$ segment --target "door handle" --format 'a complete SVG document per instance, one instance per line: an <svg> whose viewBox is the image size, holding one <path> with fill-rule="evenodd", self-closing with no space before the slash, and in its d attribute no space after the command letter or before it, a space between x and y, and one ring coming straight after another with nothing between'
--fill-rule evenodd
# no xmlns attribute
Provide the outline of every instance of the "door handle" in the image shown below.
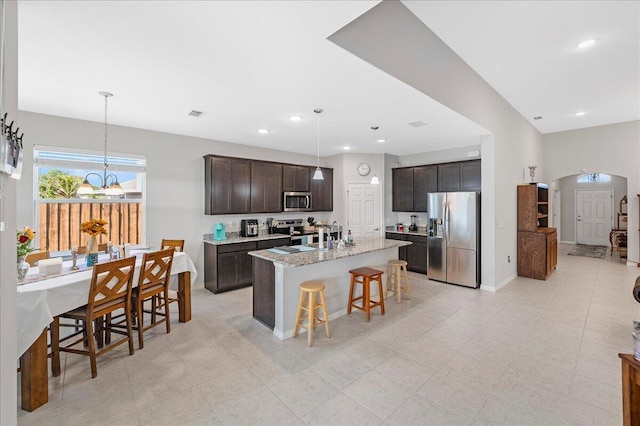
<svg viewBox="0 0 640 426"><path fill-rule="evenodd" d="M305 199L305 208L310 208L310 196L306 196Z"/></svg>
<svg viewBox="0 0 640 426"><path fill-rule="evenodd" d="M375 231L379 231L379 230L378 226L377 228L372 229Z"/></svg>

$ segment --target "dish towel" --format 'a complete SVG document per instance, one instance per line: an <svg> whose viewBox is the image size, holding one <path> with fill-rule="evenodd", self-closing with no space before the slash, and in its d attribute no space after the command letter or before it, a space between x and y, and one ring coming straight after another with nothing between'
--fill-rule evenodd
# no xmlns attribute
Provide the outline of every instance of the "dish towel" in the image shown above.
<svg viewBox="0 0 640 426"><path fill-rule="evenodd" d="M637 302L638 301L640 304L640 276L636 279L635 284L633 290L633 295Z"/></svg>

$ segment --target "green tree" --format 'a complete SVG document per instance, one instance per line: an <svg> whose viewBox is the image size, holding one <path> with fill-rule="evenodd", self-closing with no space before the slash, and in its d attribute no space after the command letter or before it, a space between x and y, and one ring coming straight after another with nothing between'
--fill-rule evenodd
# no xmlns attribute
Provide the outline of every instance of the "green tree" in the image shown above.
<svg viewBox="0 0 640 426"><path fill-rule="evenodd" d="M39 192L40 198L42 199L73 198L77 196L77 190L83 181L82 177L72 175L67 172L56 169L53 169L40 177Z"/></svg>

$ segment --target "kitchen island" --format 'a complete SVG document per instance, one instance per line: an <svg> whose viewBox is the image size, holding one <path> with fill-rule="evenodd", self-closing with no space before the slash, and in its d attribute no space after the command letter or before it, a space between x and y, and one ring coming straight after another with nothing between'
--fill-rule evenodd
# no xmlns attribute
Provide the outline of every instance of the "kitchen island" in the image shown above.
<svg viewBox="0 0 640 426"><path fill-rule="evenodd" d="M317 250L317 244L302 249L308 251L286 254L278 254L271 249L248 252L253 258L253 317L273 330L273 334L281 339L292 338L299 295L299 284L308 280L322 280L325 285L326 302L330 320L346 314L350 280L349 270L366 266L372 267L386 271L386 265L389 259L398 259L398 248L411 244L411 242L379 238L367 240L357 241L355 246L348 246L343 249ZM372 287L372 297L378 295Z"/></svg>

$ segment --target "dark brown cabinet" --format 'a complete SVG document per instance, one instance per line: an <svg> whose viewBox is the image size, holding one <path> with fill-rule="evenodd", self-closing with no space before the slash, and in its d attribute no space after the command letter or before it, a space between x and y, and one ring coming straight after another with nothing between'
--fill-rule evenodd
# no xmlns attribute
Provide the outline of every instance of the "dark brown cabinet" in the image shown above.
<svg viewBox="0 0 640 426"><path fill-rule="evenodd" d="M282 212L282 164L256 161L251 161L251 212L256 213Z"/></svg>
<svg viewBox="0 0 640 426"><path fill-rule="evenodd" d="M472 160L474 161L460 162L460 191L481 192L481 160Z"/></svg>
<svg viewBox="0 0 640 426"><path fill-rule="evenodd" d="M309 169L308 179L310 179L311 200L312 206L312 211L333 211L333 169L327 168L321 168L323 175L323 180L313 180L312 177L315 171L314 167Z"/></svg>
<svg viewBox="0 0 640 426"><path fill-rule="evenodd" d="M413 168L413 212L427 212L427 194L438 192L438 188L437 184L438 180L438 175L437 166L421 166Z"/></svg>
<svg viewBox="0 0 640 426"><path fill-rule="evenodd" d="M406 168L398 168L392 169L392 211L410 212L414 211L414 168L410 167Z"/></svg>
<svg viewBox="0 0 640 426"><path fill-rule="evenodd" d="M223 214L250 213L251 166L251 161L243 159L213 156L209 155L204 157L205 163L205 214Z"/></svg>
<svg viewBox="0 0 640 426"><path fill-rule="evenodd" d="M312 168L306 166L292 165L286 164L282 166L282 190L286 192L292 191L297 192L306 192L310 191L310 169Z"/></svg>
<svg viewBox="0 0 640 426"><path fill-rule="evenodd" d="M204 274L205 288L214 293L222 292L252 285L252 259L247 253L258 248L255 241L253 242L218 245L205 243L205 269Z"/></svg>
<svg viewBox="0 0 640 426"><path fill-rule="evenodd" d="M398 168L392 169L392 210L402 212L427 212L427 194L437 192L455 192L466 191L481 192L481 160L468 161Z"/></svg>
<svg viewBox="0 0 640 426"><path fill-rule="evenodd" d="M254 257L252 260L253 284L253 317L271 329L275 327L275 268L273 262ZM290 237L258 241L258 249L265 249L285 245L290 245Z"/></svg>
<svg viewBox="0 0 640 426"><path fill-rule="evenodd" d="M442 164L438 165L438 192L449 192L460 191L460 165L457 163L451 163L447 164Z"/></svg>
<svg viewBox="0 0 640 426"><path fill-rule="evenodd" d="M407 247L407 269L410 271L426 274L427 272L427 235L415 235L409 234L407 240L413 243Z"/></svg>

